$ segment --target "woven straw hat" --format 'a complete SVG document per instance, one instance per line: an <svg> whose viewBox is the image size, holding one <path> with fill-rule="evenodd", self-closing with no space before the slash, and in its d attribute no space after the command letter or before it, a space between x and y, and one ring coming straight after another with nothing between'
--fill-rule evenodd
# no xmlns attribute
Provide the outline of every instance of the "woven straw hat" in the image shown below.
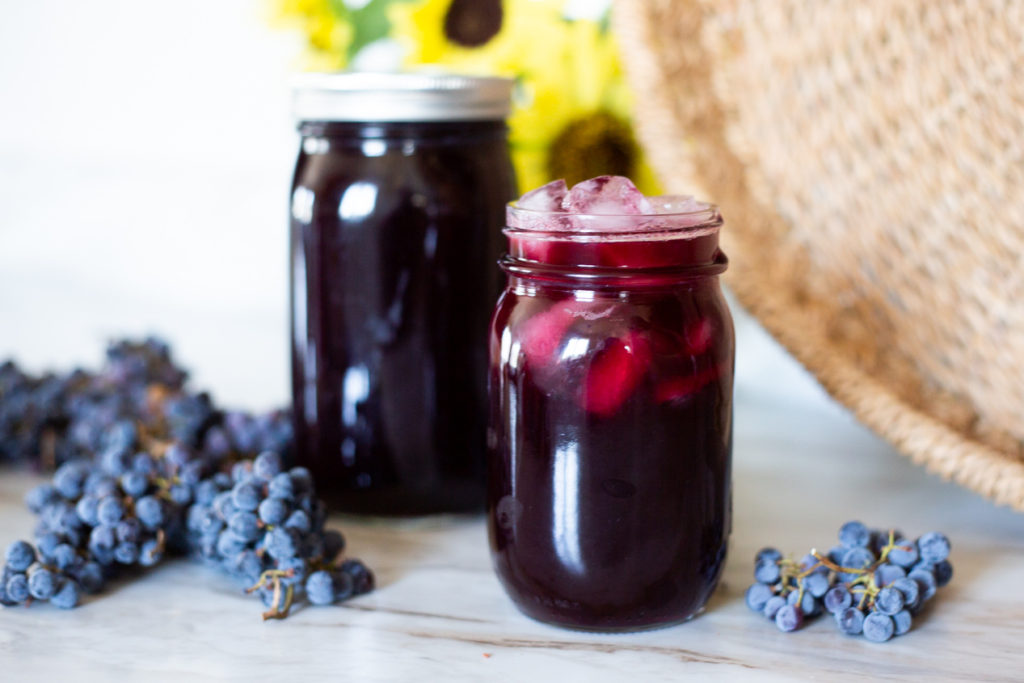
<svg viewBox="0 0 1024 683"><path fill-rule="evenodd" d="M728 227L722 236L732 264L727 281L743 304L860 419L918 463L997 502L1024 511L1024 5L1017 1L858 0L619 0L615 14L616 30L636 98L637 132L660 179L669 191L701 192L721 205Z"/></svg>

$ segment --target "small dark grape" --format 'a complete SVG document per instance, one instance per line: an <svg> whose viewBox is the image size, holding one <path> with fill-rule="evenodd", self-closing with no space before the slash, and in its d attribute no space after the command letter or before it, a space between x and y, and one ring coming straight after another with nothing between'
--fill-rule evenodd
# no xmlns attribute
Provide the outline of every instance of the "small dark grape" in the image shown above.
<svg viewBox="0 0 1024 683"><path fill-rule="evenodd" d="M902 593L896 587L888 586L881 589L875 598L875 609L879 612L886 615L891 616L904 609L904 598Z"/></svg>
<svg viewBox="0 0 1024 683"><path fill-rule="evenodd" d="M816 598L806 591L801 595L799 590L793 590L787 597L787 604L798 606L804 616L811 617L820 613L820 606Z"/></svg>
<svg viewBox="0 0 1024 683"><path fill-rule="evenodd" d="M280 455L272 451L265 451L256 457L253 462L252 471L255 476L265 481L269 481L282 472L282 465Z"/></svg>
<svg viewBox="0 0 1024 683"><path fill-rule="evenodd" d="M280 527L275 527L265 535L265 548L268 554L275 560L279 562L294 557L297 553L299 543L295 531L291 529Z"/></svg>
<svg viewBox="0 0 1024 683"><path fill-rule="evenodd" d="M804 616L800 608L794 605L788 604L781 607L777 612L775 616L775 622L777 627L784 632L791 632L796 630L802 625Z"/></svg>
<svg viewBox="0 0 1024 683"><path fill-rule="evenodd" d="M258 507L259 517L266 525L278 525L284 523L290 513L288 505L283 499L270 497L263 500Z"/></svg>
<svg viewBox="0 0 1024 683"><path fill-rule="evenodd" d="M294 494L293 481L291 477L288 473L280 473L271 480L268 486L268 495L272 498L278 498L286 501L290 501L294 499Z"/></svg>
<svg viewBox="0 0 1024 683"><path fill-rule="evenodd" d="M40 600L49 600L53 595L56 589L56 578L51 570L41 567L36 567L28 576L28 584L30 595L34 598Z"/></svg>
<svg viewBox="0 0 1024 683"><path fill-rule="evenodd" d="M895 631L895 623L891 617L876 611L873 611L864 618L862 630L865 638L873 642L884 642L890 639L893 635Z"/></svg>
<svg viewBox="0 0 1024 683"><path fill-rule="evenodd" d="M842 526L839 532L839 540L842 545L847 548L865 548L869 545L871 538L871 532L865 525L858 521L849 521Z"/></svg>
<svg viewBox="0 0 1024 683"><path fill-rule="evenodd" d="M775 560L764 559L755 564L754 576L755 580L764 584L774 584L779 580L781 573L780 567Z"/></svg>
<svg viewBox="0 0 1024 683"><path fill-rule="evenodd" d="M13 573L7 578L6 585L6 596L8 600L14 603L24 603L28 598L30 593L29 590L28 577L23 573Z"/></svg>
<svg viewBox="0 0 1024 683"><path fill-rule="evenodd" d="M938 587L943 587L949 583L953 575L953 568L951 564L948 560L942 560L934 564L933 569L936 581Z"/></svg>
<svg viewBox="0 0 1024 683"><path fill-rule="evenodd" d="M120 499L111 496L101 500L98 507L98 517L101 524L108 525L114 525L123 517L125 510L123 503Z"/></svg>
<svg viewBox="0 0 1024 683"><path fill-rule="evenodd" d="M933 597L937 589L937 584L934 571L932 570L919 567L912 570L908 575L909 578L914 580L918 583L920 591L919 603L925 602Z"/></svg>
<svg viewBox="0 0 1024 683"><path fill-rule="evenodd" d="M60 495L52 484L41 484L28 491L25 497L25 502L30 511L38 515L45 506L59 499Z"/></svg>
<svg viewBox="0 0 1024 683"><path fill-rule="evenodd" d="M115 530L116 537L119 542L128 542L137 543L142 533L142 526L138 519L132 518L125 518L116 525Z"/></svg>
<svg viewBox="0 0 1024 683"><path fill-rule="evenodd" d="M285 528L293 529L302 533L309 533L312 527L312 524L307 513L302 510L295 510L288 518L284 524Z"/></svg>
<svg viewBox="0 0 1024 683"><path fill-rule="evenodd" d="M163 525L165 518L165 512L164 507L160 500L153 496L144 496L137 501L135 505L135 513L138 519L149 529L155 529Z"/></svg>
<svg viewBox="0 0 1024 683"><path fill-rule="evenodd" d="M827 573L821 573L815 572L803 578L802 583L804 590L815 598L822 598L827 592L831 585Z"/></svg>
<svg viewBox="0 0 1024 683"><path fill-rule="evenodd" d="M912 609L918 606L920 595L920 584L915 580L908 577L904 577L894 581L891 586L900 592L903 596L905 605Z"/></svg>
<svg viewBox="0 0 1024 683"><path fill-rule="evenodd" d="M5 558L6 565L16 572L24 572L36 561L36 552L32 545L25 541L18 540L9 545L6 551Z"/></svg>
<svg viewBox="0 0 1024 683"><path fill-rule="evenodd" d="M90 561L85 563L81 568L77 570L76 576L82 589L88 593L94 593L98 592L102 589L104 582L103 570L100 564L94 561Z"/></svg>
<svg viewBox="0 0 1024 683"><path fill-rule="evenodd" d="M345 548L345 540L342 534L335 530L325 530L323 537L323 547L322 554L324 560L329 562L334 560Z"/></svg>
<svg viewBox="0 0 1024 683"><path fill-rule="evenodd" d="M783 557L780 551L771 547L766 547L757 551L754 562L757 564L763 560L769 560L777 563Z"/></svg>
<svg viewBox="0 0 1024 683"><path fill-rule="evenodd" d="M91 526L95 526L99 524L98 510L99 504L99 499L91 495L87 495L80 498L76 505L76 513L81 521L85 524Z"/></svg>
<svg viewBox="0 0 1024 683"><path fill-rule="evenodd" d="M145 474L135 471L130 471L121 476L120 482L121 488L125 494L133 498L137 498L144 495L149 485L149 480Z"/></svg>
<svg viewBox="0 0 1024 683"><path fill-rule="evenodd" d="M159 563L163 556L163 550L161 545L155 538L144 542L140 548L138 560L139 564L145 567L150 567Z"/></svg>
<svg viewBox="0 0 1024 683"><path fill-rule="evenodd" d="M919 551L916 543L905 539L897 539L897 543L889 552L887 556L888 562L902 567L906 569L911 567L919 561Z"/></svg>
<svg viewBox="0 0 1024 683"><path fill-rule="evenodd" d="M851 606L853 602L853 596L845 585L841 584L833 587L827 591L823 599L823 603L826 610L833 614L839 614Z"/></svg>
<svg viewBox="0 0 1024 683"><path fill-rule="evenodd" d="M361 595L372 591L375 586L375 578L373 572L359 560L352 558L344 561L338 569L352 577L353 585L353 593L356 595Z"/></svg>
<svg viewBox="0 0 1024 683"><path fill-rule="evenodd" d="M321 570L312 573L306 581L305 588L307 596L313 605L328 605L333 603L335 599L334 583L330 574L326 571Z"/></svg>
<svg viewBox="0 0 1024 683"><path fill-rule="evenodd" d="M865 619L864 613L859 609L855 607L849 607L835 614L835 618L837 626L842 633L849 635L857 635L862 632Z"/></svg>
<svg viewBox="0 0 1024 683"><path fill-rule="evenodd" d="M229 529L226 529L217 536L216 547L216 551L220 557L230 557L236 555L246 548L247 541L237 535Z"/></svg>
<svg viewBox="0 0 1024 683"><path fill-rule="evenodd" d="M762 612L765 617L770 620L774 620L779 609L787 604L786 599L778 595L774 595L765 602ZM762 584L753 584L756 585L764 585Z"/></svg>
<svg viewBox="0 0 1024 683"><path fill-rule="evenodd" d="M772 589L768 585L758 582L754 582L747 590L745 594L745 601L748 607L754 611L763 611L764 607L768 600L774 596Z"/></svg>
<svg viewBox="0 0 1024 683"><path fill-rule="evenodd" d="M228 520L228 528L240 538L247 542L257 540L261 534L261 529L259 523L259 519L256 514L249 512L238 511Z"/></svg>
<svg viewBox="0 0 1024 683"><path fill-rule="evenodd" d="M939 562L948 558L950 550L950 542L946 536L937 532L930 532L920 537L917 542L917 546L922 560L933 564Z"/></svg>
<svg viewBox="0 0 1024 683"><path fill-rule="evenodd" d="M57 569L61 571L67 571L77 564L79 559L77 552L70 544L62 543L57 546L54 551L52 560Z"/></svg>
<svg viewBox="0 0 1024 683"><path fill-rule="evenodd" d="M236 509L244 511L253 512L257 510L261 497L260 492L255 485L247 481L243 481L235 485L232 491L231 501Z"/></svg>
<svg viewBox="0 0 1024 683"><path fill-rule="evenodd" d="M137 562L139 554L139 549L137 543L125 542L117 544L114 550L114 558L118 563L126 565L131 565Z"/></svg>
<svg viewBox="0 0 1024 683"><path fill-rule="evenodd" d="M911 629L912 623L912 614L907 610L903 610L891 616L894 624L894 635L902 635L906 633Z"/></svg>
<svg viewBox="0 0 1024 683"><path fill-rule="evenodd" d="M888 586L898 579L906 577L906 570L901 566L887 563L883 563L875 570L874 579L876 584L880 587Z"/></svg>
<svg viewBox="0 0 1024 683"><path fill-rule="evenodd" d="M72 579L65 579L56 592L51 598L50 602L57 607L61 609L71 609L77 606L79 602L79 585Z"/></svg>

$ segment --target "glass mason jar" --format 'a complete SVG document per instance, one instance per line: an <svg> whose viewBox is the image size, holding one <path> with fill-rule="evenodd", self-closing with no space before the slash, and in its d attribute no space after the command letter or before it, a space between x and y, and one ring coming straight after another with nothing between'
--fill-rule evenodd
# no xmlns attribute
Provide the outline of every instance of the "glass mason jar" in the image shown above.
<svg viewBox="0 0 1024 683"><path fill-rule="evenodd" d="M487 347L487 320L501 290L501 275L494 266L502 247L501 224L505 203L515 195L514 175L509 158L506 121L512 83L505 79L436 75L344 73L306 76L298 80L293 105L302 139L291 196L291 327L293 398L297 460L315 473L319 490L335 510L383 514L411 514L482 509L484 501Z"/></svg>
<svg viewBox="0 0 1024 683"><path fill-rule="evenodd" d="M508 208L509 255L501 261L509 282L492 319L491 339L488 523L492 557L500 581L517 606L530 617L564 627L608 631L653 628L686 620L701 611L715 586L724 563L731 520L732 391L735 343L732 320L717 279L728 263L717 244L721 218L715 206L691 213L650 216L571 216L522 210Z"/></svg>

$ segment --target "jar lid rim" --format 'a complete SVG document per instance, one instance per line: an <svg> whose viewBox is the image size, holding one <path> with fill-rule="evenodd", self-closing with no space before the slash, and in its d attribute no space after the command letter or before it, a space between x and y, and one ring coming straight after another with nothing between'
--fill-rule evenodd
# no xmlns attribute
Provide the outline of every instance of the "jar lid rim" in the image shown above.
<svg viewBox="0 0 1024 683"><path fill-rule="evenodd" d="M305 73L292 79L292 114L299 121L397 121L502 120L508 116L514 84L513 79L493 76L475 76L430 70L406 72L363 72Z"/></svg>

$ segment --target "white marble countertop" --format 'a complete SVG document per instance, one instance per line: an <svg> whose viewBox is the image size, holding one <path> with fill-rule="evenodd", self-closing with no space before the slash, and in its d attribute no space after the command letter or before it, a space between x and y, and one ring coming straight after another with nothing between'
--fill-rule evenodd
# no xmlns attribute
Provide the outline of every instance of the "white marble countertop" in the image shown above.
<svg viewBox="0 0 1024 683"><path fill-rule="evenodd" d="M566 631L536 623L517 612L491 573L483 519L440 517L394 521L334 518L331 523L346 533L350 552L376 569L379 589L339 607L300 609L283 622L260 622L261 605L214 571L184 560L171 562L117 585L71 612L45 605L0 610L0 679L5 681L184 680L323 680L340 675L358 681L560 680L566 681L676 680L685 675L705 680L840 680L859 678L928 678L932 680L1021 680L1024 658L1020 644L1024 629L1024 518L920 471L830 404L790 406L767 395L745 396L737 407L735 461L735 523L725 575L705 614L685 625L640 634L602 635ZM839 635L829 620L820 619L798 633L784 634L742 604L754 551L767 543L793 553L831 544L839 524L855 517L875 526L894 525L913 535L938 528L951 537L956 575L906 635L881 645ZM0 469L0 544L28 534L34 521L19 498L39 477Z"/></svg>

